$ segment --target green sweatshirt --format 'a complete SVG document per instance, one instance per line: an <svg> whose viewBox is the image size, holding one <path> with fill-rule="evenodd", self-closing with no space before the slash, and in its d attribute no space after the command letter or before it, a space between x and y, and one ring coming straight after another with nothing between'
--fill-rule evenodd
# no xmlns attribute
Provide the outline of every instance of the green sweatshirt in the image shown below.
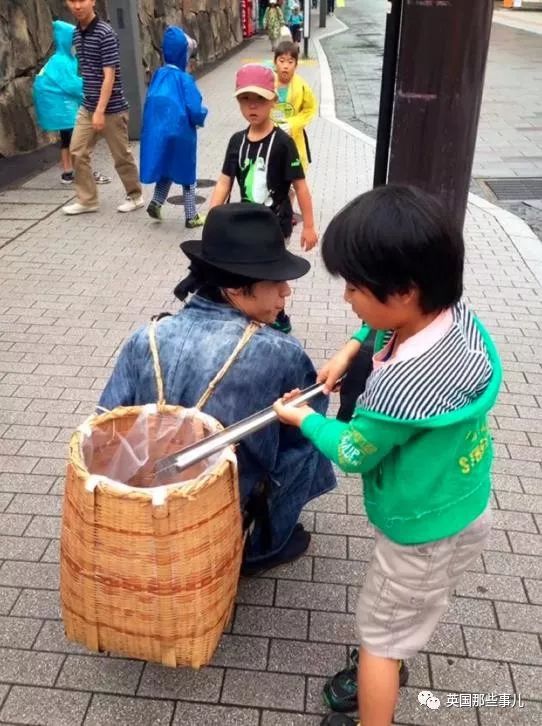
<svg viewBox="0 0 542 726"><path fill-rule="evenodd" d="M494 404L500 387L502 371L498 355L490 336L480 323L472 315L468 321L484 345L490 376L485 388L474 400L455 410L424 418L400 418L358 407L350 423L340 422L315 413L306 417L301 427L303 433L317 448L346 472L362 474L365 507L369 521L390 539L401 544L421 544L454 535L469 525L487 506L490 494L490 473L493 451L491 436L488 427L487 414ZM467 352L479 362L482 354L479 349Z"/></svg>

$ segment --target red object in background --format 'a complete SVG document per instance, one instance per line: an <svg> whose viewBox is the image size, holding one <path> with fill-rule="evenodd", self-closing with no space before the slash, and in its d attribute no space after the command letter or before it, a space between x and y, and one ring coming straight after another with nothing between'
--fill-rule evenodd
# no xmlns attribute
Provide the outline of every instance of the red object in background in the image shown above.
<svg viewBox="0 0 542 726"><path fill-rule="evenodd" d="M241 20L243 37L249 37L254 34L253 11L253 0L241 0Z"/></svg>

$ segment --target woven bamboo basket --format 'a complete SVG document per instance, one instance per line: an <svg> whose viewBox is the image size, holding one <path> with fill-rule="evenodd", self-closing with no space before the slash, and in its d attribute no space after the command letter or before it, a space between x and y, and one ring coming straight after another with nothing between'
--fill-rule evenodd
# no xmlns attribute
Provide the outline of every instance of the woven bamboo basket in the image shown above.
<svg viewBox="0 0 542 726"><path fill-rule="evenodd" d="M210 661L231 615L237 589L243 546L242 526L236 462L231 449L202 474L198 466L188 473L189 482L151 488L152 462L182 448L186 443L184 423L176 438L161 450L151 451L151 464L133 480L119 484L101 475L118 441L117 433L129 430L144 407L127 407L93 417L72 435L65 490L61 542L61 604L67 638L95 651L112 651L170 666L201 667ZM195 409L161 405L150 407L149 426L158 425L161 417L185 414L193 442L195 426L198 439L221 428L217 421ZM89 463L84 446L93 435L103 444L95 447Z"/></svg>

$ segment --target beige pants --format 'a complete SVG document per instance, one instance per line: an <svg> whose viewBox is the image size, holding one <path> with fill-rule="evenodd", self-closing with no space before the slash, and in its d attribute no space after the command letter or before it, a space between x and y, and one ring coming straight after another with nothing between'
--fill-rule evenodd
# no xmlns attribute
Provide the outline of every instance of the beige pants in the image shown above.
<svg viewBox="0 0 542 726"><path fill-rule="evenodd" d="M129 146L128 135L128 112L105 115L105 126L102 132L95 131L92 125L92 113L81 106L78 113L70 145L70 150L75 176L75 185L79 202L86 206L95 206L98 202L97 189L90 162L90 156L100 134L104 137L113 157L116 170L125 188L127 196L134 198L141 196L142 190L139 180L139 173Z"/></svg>
<svg viewBox="0 0 542 726"><path fill-rule="evenodd" d="M387 658L404 659L412 657L427 644L449 603L451 595L461 576L481 553L489 535L491 523L491 511L489 507L464 530L451 537L421 545L404 546L391 541L377 530L374 555L358 601L356 618L358 633L362 646L373 655Z"/></svg>

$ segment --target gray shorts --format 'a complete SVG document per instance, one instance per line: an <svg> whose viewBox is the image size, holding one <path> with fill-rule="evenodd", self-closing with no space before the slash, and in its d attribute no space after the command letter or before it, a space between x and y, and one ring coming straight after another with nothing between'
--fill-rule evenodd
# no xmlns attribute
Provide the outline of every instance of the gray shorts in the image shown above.
<svg viewBox="0 0 542 726"><path fill-rule="evenodd" d="M450 601L450 597L460 577L481 553L489 535L491 524L491 511L489 507L468 527L454 536L421 545L406 546L395 543L377 530L374 554L358 601L356 620L361 645L370 653L377 656L398 659L406 659L412 657L427 644Z"/></svg>

